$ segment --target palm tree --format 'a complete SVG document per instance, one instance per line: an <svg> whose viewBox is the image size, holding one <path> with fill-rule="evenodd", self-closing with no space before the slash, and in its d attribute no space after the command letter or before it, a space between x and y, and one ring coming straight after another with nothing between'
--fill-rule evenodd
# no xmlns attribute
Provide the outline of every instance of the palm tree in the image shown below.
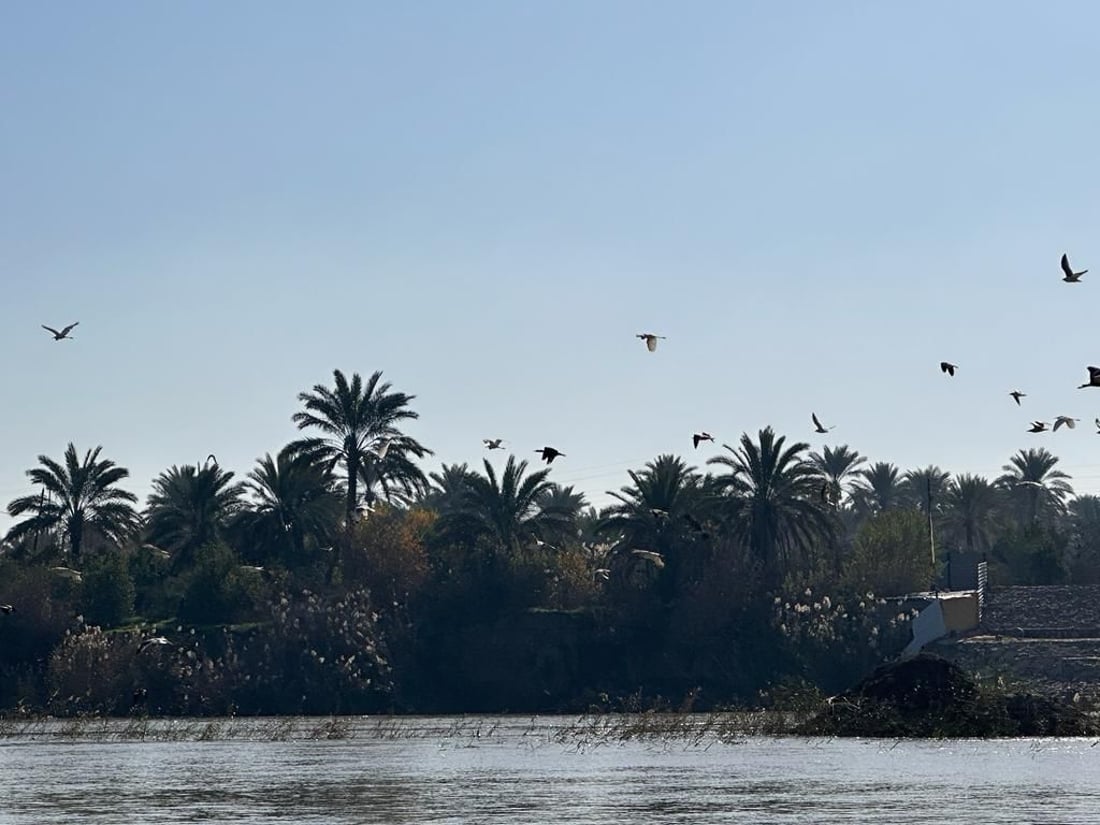
<svg viewBox="0 0 1100 825"><path fill-rule="evenodd" d="M856 500L862 508L875 513L906 506L909 500L908 492L896 465L888 462L877 462L871 466L860 471L854 492Z"/></svg>
<svg viewBox="0 0 1100 825"><path fill-rule="evenodd" d="M430 473L428 477L429 485L421 494L420 504L433 509L441 514L453 511L461 505L466 495L469 480L473 474L465 463L448 465L443 463L439 472Z"/></svg>
<svg viewBox="0 0 1100 825"><path fill-rule="evenodd" d="M153 480L152 491L147 499L146 522L148 540L176 555L176 567L190 560L198 549L221 538L222 532L243 507L242 496L244 485L231 483L235 473L210 463L200 468L193 465L173 466Z"/></svg>
<svg viewBox="0 0 1100 825"><path fill-rule="evenodd" d="M1096 583L1100 578L1100 503L1100 497L1093 495L1078 495L1068 506L1070 533L1068 568L1072 582L1079 584Z"/></svg>
<svg viewBox="0 0 1100 825"><path fill-rule="evenodd" d="M1011 498L1020 507L1017 511L1019 520L1026 527L1034 526L1041 515L1057 515L1065 512L1065 502L1074 492L1069 482L1070 476L1062 471L1054 469L1059 459L1044 448L1030 448L1021 450L1011 457L1009 463L1001 467L1005 472L996 482L1008 491Z"/></svg>
<svg viewBox="0 0 1100 825"><path fill-rule="evenodd" d="M288 447L283 448L274 459L267 453L249 475L245 486L255 500L243 516L241 525L246 535L263 547L274 549L287 564L305 557L308 543L316 547L331 540L342 515L342 494L330 469L321 463Z"/></svg>
<svg viewBox="0 0 1100 825"><path fill-rule="evenodd" d="M305 409L294 414L292 419L300 429L315 428L324 433L322 437L304 438L290 445L293 449L323 458L333 467L341 464L346 488L345 511L346 523L350 525L359 502L359 486L366 466L371 486L372 496L377 485L388 498L390 489L404 490L414 477L406 465L409 454L421 458L432 453L414 439L404 435L397 427L400 422L417 419L419 414L407 407L416 396L391 391L390 383L380 383L381 371L374 372L364 386L358 373L353 374L350 384L341 370L334 370L334 389L315 384L312 392L301 392L298 397ZM394 487L382 487L381 478L394 468L401 470ZM381 460L373 450L382 451L381 446L389 444ZM417 483L424 479L420 474Z"/></svg>
<svg viewBox="0 0 1100 825"><path fill-rule="evenodd" d="M542 512L553 515L552 523L547 525L547 542L557 545L567 542L577 542L580 537L579 523L584 512L588 506L584 493L576 491L573 486L565 486L551 482L547 488L538 496L537 503Z"/></svg>
<svg viewBox="0 0 1100 825"><path fill-rule="evenodd" d="M443 531L452 533L461 532L473 537L487 537L499 551L511 555L540 537L548 526L563 519L564 514L546 510L539 505L540 499L550 490L549 469L540 470L525 476L527 461L516 462L515 455L510 455L499 481L496 472L488 460L484 460L485 475L471 473L466 481L466 489L460 504L452 511L442 515Z"/></svg>
<svg viewBox="0 0 1100 825"><path fill-rule="evenodd" d="M359 469L359 480L362 490L362 501L368 506L373 506L381 501L394 505L407 506L427 489L429 482L418 466L409 459L409 454L421 456L427 452L411 438L402 436L391 443L384 457L380 458L372 452L367 452Z"/></svg>
<svg viewBox="0 0 1100 825"><path fill-rule="evenodd" d="M129 476L129 471L106 459L99 460L101 445L86 452L81 461L74 446L70 441L61 464L41 454L37 459L42 466L27 471L27 476L44 491L47 497L37 494L14 499L7 508L9 515L16 517L29 513L34 514L14 525L7 534L7 541L17 541L40 531L59 530L66 540L73 559L79 559L87 533L93 531L119 544L139 529L140 520L133 506L137 499L136 495L115 486Z"/></svg>
<svg viewBox="0 0 1100 825"><path fill-rule="evenodd" d="M937 465L929 465L924 468L907 471L904 476L907 496L917 504L918 509L927 514L930 509L934 512L940 509L940 502L947 483L950 478L950 473L942 470Z"/></svg>
<svg viewBox="0 0 1100 825"><path fill-rule="evenodd" d="M851 492L851 485L845 483L857 476L857 468L866 462L866 458L846 445L842 445L836 448L824 447L823 454L812 452L809 456L809 461L829 485L829 497L835 506L839 506L845 495Z"/></svg>
<svg viewBox="0 0 1100 825"><path fill-rule="evenodd" d="M707 462L725 467L730 472L715 479L729 495L730 526L735 537L740 538L760 561L771 584L778 584L785 566L789 565L795 554L805 554L816 542L833 539L836 526L821 499L821 483L816 468L803 457L809 445L800 441L785 448L785 437L777 437L770 426L760 431L756 443L746 433L741 436L739 448L723 445L732 455L712 458Z"/></svg>
<svg viewBox="0 0 1100 825"><path fill-rule="evenodd" d="M616 534L622 537L621 545L627 549L648 549L667 554L694 529L692 523L699 524L704 517L704 488L702 478L695 467L689 466L678 456L664 454L649 462L641 472L629 471L632 484L621 488L619 492L608 492L618 502L607 508L597 530L600 534Z"/></svg>
<svg viewBox="0 0 1100 825"><path fill-rule="evenodd" d="M945 498L944 523L949 535L962 544L968 552L988 550L991 545L996 512L1000 502L998 489L984 477L966 474L955 477L948 486Z"/></svg>

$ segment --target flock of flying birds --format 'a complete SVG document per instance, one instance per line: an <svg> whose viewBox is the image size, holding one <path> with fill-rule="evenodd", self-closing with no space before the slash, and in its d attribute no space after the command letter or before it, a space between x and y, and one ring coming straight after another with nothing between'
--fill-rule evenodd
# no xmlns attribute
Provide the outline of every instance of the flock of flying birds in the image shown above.
<svg viewBox="0 0 1100 825"><path fill-rule="evenodd" d="M1063 426L1073 430L1079 419L1059 414L1054 420L1052 426L1043 421L1033 421L1026 432L1034 433L1056 431ZM1063 273L1062 280L1067 283L1080 283L1082 277L1088 270L1075 271L1069 262L1068 255L1063 253L1060 260L1060 266ZM667 337L646 332L634 336L644 342L648 352L655 352L659 341ZM555 458L566 455L550 445L535 451L549 466ZM1100 366L1088 366L1089 380L1077 388L1100 387ZM824 426L816 413L811 413L814 433L824 434L832 430L836 426ZM503 449L506 442L501 438L487 438L482 441L488 450ZM709 433L704 431L693 434L693 445L696 450L702 441L714 441L714 437ZM958 365L947 361L941 361L939 366L942 372L951 377L955 376ZM1014 390L1008 393L1019 407L1027 394L1019 390ZM1100 417L1096 417L1097 434L1100 434Z"/></svg>
<svg viewBox="0 0 1100 825"><path fill-rule="evenodd" d="M1060 266L1063 273L1063 281L1067 283L1081 283L1081 277L1089 270L1075 271L1069 262L1068 255L1063 253L1060 262ZM1100 367L1094 366L1087 366L1089 378L1086 383L1079 385L1078 389L1093 387L1100 387ZM1054 420L1053 425L1049 427L1049 431L1056 431L1063 425L1072 430L1079 419L1059 414ZM1046 421L1034 420L1026 431L1030 433L1039 433L1048 431L1048 425ZM954 377L958 365L943 360L940 364L941 371L948 376ZM1019 407L1027 394L1018 390L1014 390L1008 393ZM1100 434L1100 416L1094 422L1097 428L1097 434Z"/></svg>

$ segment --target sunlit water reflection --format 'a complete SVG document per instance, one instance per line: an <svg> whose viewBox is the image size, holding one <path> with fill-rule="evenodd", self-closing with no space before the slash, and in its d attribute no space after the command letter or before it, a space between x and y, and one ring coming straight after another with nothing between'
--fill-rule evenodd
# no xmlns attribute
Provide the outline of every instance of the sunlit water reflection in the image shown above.
<svg viewBox="0 0 1100 825"><path fill-rule="evenodd" d="M307 738L325 733L325 720L301 720L272 742L272 720L235 721L227 739L184 741L138 740L107 730L79 737L62 725L32 727L0 737L0 823L15 825L57 823L481 823L838 823L1100 823L1100 747L1086 739L915 742L757 737L656 738L625 741L604 737L568 737L561 733L576 720L540 717L449 720L341 720L337 739ZM248 736L248 725L268 734Z"/></svg>

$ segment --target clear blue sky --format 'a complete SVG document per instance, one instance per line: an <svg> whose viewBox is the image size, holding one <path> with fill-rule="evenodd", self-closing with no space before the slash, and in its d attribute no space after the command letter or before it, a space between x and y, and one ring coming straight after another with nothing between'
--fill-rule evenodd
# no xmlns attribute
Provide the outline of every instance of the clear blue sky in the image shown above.
<svg viewBox="0 0 1100 825"><path fill-rule="evenodd" d="M296 395L332 373L383 370L396 389L415 394L421 418L411 429L442 461L481 464L483 437L501 436L534 465L544 443L564 451L551 476L595 494L626 484L625 469L672 450L701 463L721 448L691 451L690 434L704 428L728 443L765 425L814 445L847 443L873 459L994 475L1016 449L1041 443L1056 452L1082 492L1100 490L1100 390L1076 390L1099 355L1100 262L1098 5L1088 2L581 2L103 2L0 4L0 345L0 499L30 492L24 473L40 455L97 445L132 472L132 489L144 498L152 478L171 464L198 462L210 452L241 475L292 438ZM1023 432L1030 419L1080 416L1078 430L1036 437ZM1076 287L1060 282L1061 252L1092 272ZM38 326L78 321L75 342L54 343ZM646 330L669 336L652 355L633 335ZM810 431L811 410L836 428L824 442ZM941 358L961 365L954 380L939 374ZM1017 387L1029 394L1018 411L1006 394Z"/></svg>

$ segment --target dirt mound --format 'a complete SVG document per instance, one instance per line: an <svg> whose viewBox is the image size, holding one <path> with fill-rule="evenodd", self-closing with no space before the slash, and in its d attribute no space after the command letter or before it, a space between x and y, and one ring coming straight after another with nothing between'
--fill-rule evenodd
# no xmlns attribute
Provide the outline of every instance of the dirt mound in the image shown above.
<svg viewBox="0 0 1100 825"><path fill-rule="evenodd" d="M807 735L886 737L935 737L1066 736L1100 735L1100 724L1074 707L1046 697L1024 694L1008 694L983 689L959 667L939 657L923 653L910 659L881 666L850 690L829 700L821 711L801 726L798 732Z"/></svg>

